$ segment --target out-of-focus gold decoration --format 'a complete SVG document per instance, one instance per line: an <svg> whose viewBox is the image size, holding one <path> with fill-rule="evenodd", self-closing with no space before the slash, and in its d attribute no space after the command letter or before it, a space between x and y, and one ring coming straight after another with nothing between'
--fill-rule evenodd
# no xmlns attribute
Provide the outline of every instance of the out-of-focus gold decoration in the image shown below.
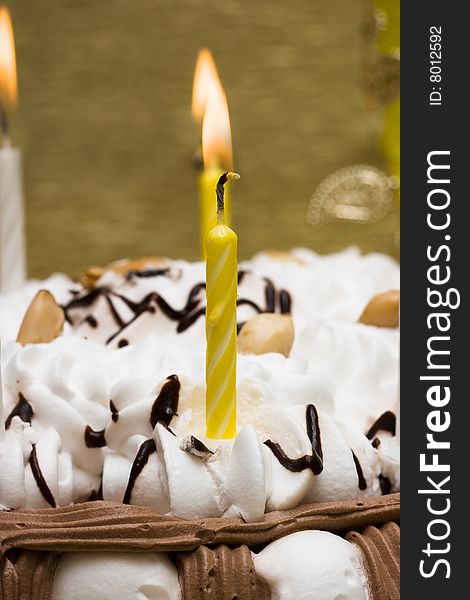
<svg viewBox="0 0 470 600"><path fill-rule="evenodd" d="M323 224L337 220L365 224L380 221L390 210L394 196L399 194L400 138L400 114L399 109L400 73L399 24L399 0L376 0L375 8L368 2L369 12L364 27L364 86L366 105L379 116L380 126L379 140L387 165L388 174L372 166L366 165L354 165L335 172L324 180L316 189L310 201L307 216L307 222L314 225Z"/></svg>
<svg viewBox="0 0 470 600"><path fill-rule="evenodd" d="M371 43L365 45L365 68L364 85L368 100L372 108L381 112L381 122L380 143L387 162L389 173L399 179L400 173L400 4L399 0L374 0L374 9L371 15L371 24L367 29ZM397 190L399 198L399 186Z"/></svg>
<svg viewBox="0 0 470 600"><path fill-rule="evenodd" d="M336 220L360 223L371 223L376 222L383 218L389 210L393 199L393 191L395 184L395 180L376 168L366 165L356 165L339 170L334 173L324 180L318 187L311 198L306 219L311 225L324 224Z"/></svg>

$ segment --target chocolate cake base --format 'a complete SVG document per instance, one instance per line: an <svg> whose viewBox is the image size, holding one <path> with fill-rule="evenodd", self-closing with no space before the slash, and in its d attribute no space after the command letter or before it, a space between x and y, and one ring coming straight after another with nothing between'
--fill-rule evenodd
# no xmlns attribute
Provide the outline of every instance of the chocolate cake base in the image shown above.
<svg viewBox="0 0 470 600"><path fill-rule="evenodd" d="M292 533L310 529L325 530L343 535L360 548L369 577L371 600L399 600L399 493L356 502L348 501L304 505L291 510L268 513L261 522L246 523L240 518L217 518L188 521L162 515L149 508L102 501L89 502L56 509L26 509L0 513L1 562L0 567L0 599L5 600L52 600L54 572L60 552L75 551L170 552L177 563L184 600L269 600L270 594L269 585L255 573L250 550Z"/></svg>

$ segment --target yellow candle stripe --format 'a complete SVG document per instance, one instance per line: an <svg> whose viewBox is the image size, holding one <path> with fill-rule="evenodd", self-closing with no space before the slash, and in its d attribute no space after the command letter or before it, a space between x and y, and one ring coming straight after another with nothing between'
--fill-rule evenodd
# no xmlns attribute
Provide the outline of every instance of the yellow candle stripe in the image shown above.
<svg viewBox="0 0 470 600"><path fill-rule="evenodd" d="M224 353L228 349L229 345L232 335L233 329L233 324L230 324L227 328L224 337L221 342L218 346L215 353L210 357L208 358L207 365L207 370L209 378L213 374L215 369L220 362Z"/></svg>
<svg viewBox="0 0 470 600"><path fill-rule="evenodd" d="M226 262L230 251L230 247L228 245L223 251L219 258L217 263L215 267L211 270L210 277L208 272L206 273L207 277L206 285L212 289L216 280L220 275L221 271L224 266ZM211 317L211 314L208 314L209 318Z"/></svg>
<svg viewBox="0 0 470 600"><path fill-rule="evenodd" d="M207 341L206 360L206 419L207 437L223 439L231 438L236 435L236 364L237 352L236 309L238 270L237 259L237 235L224 223L223 199L223 185L232 174L224 174L217 185L218 205L218 223L209 233L206 240L206 337Z"/></svg>
<svg viewBox="0 0 470 600"><path fill-rule="evenodd" d="M207 415L208 431L208 437L221 439L232 438L236 435L236 396L235 392L236 380L236 356L231 361L226 363L227 369L220 375L223 380L212 399L213 406L209 407ZM212 435L209 436L209 426L211 426Z"/></svg>

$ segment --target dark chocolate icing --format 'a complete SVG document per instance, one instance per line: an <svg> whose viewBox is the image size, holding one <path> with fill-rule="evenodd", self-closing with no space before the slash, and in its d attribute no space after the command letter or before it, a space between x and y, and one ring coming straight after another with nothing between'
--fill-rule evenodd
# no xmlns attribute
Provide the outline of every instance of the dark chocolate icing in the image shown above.
<svg viewBox="0 0 470 600"><path fill-rule="evenodd" d="M170 268L165 268L156 269L140 270L134 270L128 271L125 275L126 280L130 280L133 278L147 278L159 276L166 276L170 274Z"/></svg>
<svg viewBox="0 0 470 600"><path fill-rule="evenodd" d="M240 269L238 272L238 285L240 285L248 271Z"/></svg>
<svg viewBox="0 0 470 600"><path fill-rule="evenodd" d="M275 313L276 294L276 290L273 284L269 279L265 278L266 285L265 290L265 297L266 305L265 312L271 313Z"/></svg>
<svg viewBox="0 0 470 600"><path fill-rule="evenodd" d="M175 309L157 292L149 293L139 301L134 301L106 287L95 287L78 293L74 292L72 299L63 307L67 321L73 323L72 315L73 309L91 307L101 296L105 299L117 329L105 342L109 344L144 313L155 313L158 308L169 320L176 322L176 332L181 333L185 331L205 315L204 299L200 296L205 287L205 282L194 284L189 293L185 305L182 309ZM292 299L286 290L277 291L274 285L269 279L265 279L265 307L261 307L255 302L246 298L239 298L236 306L249 305L256 313L267 312L276 312L276 304L279 304L279 309L282 314L290 314ZM136 277L151 277L168 274L169 269L157 269L144 271L129 271L125 278L130 279ZM130 310L133 314L129 320L125 321L120 316L115 304L116 300L122 301ZM98 325L96 319L89 314L84 320L94 327ZM238 276L239 284L243 279L248 271L240 270ZM118 344L119 348L127 345L128 340L121 339ZM242 323L236 328L240 331Z"/></svg>
<svg viewBox="0 0 470 600"><path fill-rule="evenodd" d="M287 315L291 314L292 299L291 296L288 291L287 291L283 289L279 291L279 300L280 310L282 314L287 314Z"/></svg>
<svg viewBox="0 0 470 600"><path fill-rule="evenodd" d="M177 437L177 434L163 421L161 421L157 422L172 435L175 437Z"/></svg>
<svg viewBox="0 0 470 600"><path fill-rule="evenodd" d="M314 454L318 457L318 461L322 463L323 457L319 424L318 412L313 404L309 404L306 408L306 422L307 434L309 438L312 445L312 449Z"/></svg>
<svg viewBox="0 0 470 600"><path fill-rule="evenodd" d="M93 490L92 491L89 498L88 499L89 502L100 500L103 500L102 487L102 482L100 486L98 490L99 491Z"/></svg>
<svg viewBox="0 0 470 600"><path fill-rule="evenodd" d="M40 491L43 497L48 503L52 508L56 508L56 503L53 495L42 473L37 456L36 445L32 443L32 450L30 455L29 462L33 476Z"/></svg>
<svg viewBox="0 0 470 600"><path fill-rule="evenodd" d="M114 423L115 423L118 421L119 417L119 412L114 403L111 399L110 401L110 405L111 417Z"/></svg>
<svg viewBox="0 0 470 600"><path fill-rule="evenodd" d="M388 431L394 436L396 432L396 415L390 411L386 411L375 421L366 434L366 436L370 441L375 437L378 431Z"/></svg>
<svg viewBox="0 0 470 600"><path fill-rule="evenodd" d="M98 324L98 321L92 315L88 315L84 320L85 321L93 328L97 328Z"/></svg>
<svg viewBox="0 0 470 600"><path fill-rule="evenodd" d="M84 435L84 439L86 447L91 448L100 448L106 446L105 429L98 431L93 430L88 424L85 429Z"/></svg>
<svg viewBox="0 0 470 600"><path fill-rule="evenodd" d="M299 472L307 468L311 469L315 475L319 475L323 469L323 460L320 431L317 412L314 405L312 404L306 406L306 421L307 433L312 445L312 454L293 459L289 458L280 445L280 444L269 439L264 442L270 449L283 467L293 472Z"/></svg>
<svg viewBox="0 0 470 600"><path fill-rule="evenodd" d="M170 424L173 417L177 414L179 398L179 394L181 385L177 376L178 375L170 375L165 382L162 387L159 394L154 402L151 410L150 421L152 428L155 428L157 422L162 422L166 425Z"/></svg>
<svg viewBox="0 0 470 600"><path fill-rule="evenodd" d="M34 414L32 407L28 400L27 400L20 391L18 402L10 413L5 421L5 429L9 429L12 420L15 416L19 416L22 421L26 423L31 423L32 418Z"/></svg>
<svg viewBox="0 0 470 600"><path fill-rule="evenodd" d="M241 517L206 518L198 520L186 520L161 514L148 507L111 502L79 503L53 509L23 509L0 512L0 536L2 552L7 552L13 548L33 548L40 550L61 552L74 551L147 552L192 550L202 544L211 545L222 543L234 547L246 544L257 547L294 532L316 529L339 533L343 533L347 530L399 519L399 494L392 494L358 500L327 502L302 505L296 508L268 513L257 523L245 523Z"/></svg>
<svg viewBox="0 0 470 600"><path fill-rule="evenodd" d="M156 446L152 437L142 443L135 457L131 468L128 482L122 502L125 504L130 504L131 497L133 488L138 477L147 463L151 454L156 452Z"/></svg>
<svg viewBox="0 0 470 600"><path fill-rule="evenodd" d="M367 487L367 482L364 476L363 472L362 467L359 460L353 451L351 450L358 477L358 486L360 490L365 490Z"/></svg>
<svg viewBox="0 0 470 600"><path fill-rule="evenodd" d="M179 323L176 329L177 333L181 333L185 331L197 321L200 317L205 315L205 307L204 307L183 318Z"/></svg>
<svg viewBox="0 0 470 600"><path fill-rule="evenodd" d="M381 473L379 476L379 482L382 495L387 495L391 493L391 483L389 479L383 475Z"/></svg>

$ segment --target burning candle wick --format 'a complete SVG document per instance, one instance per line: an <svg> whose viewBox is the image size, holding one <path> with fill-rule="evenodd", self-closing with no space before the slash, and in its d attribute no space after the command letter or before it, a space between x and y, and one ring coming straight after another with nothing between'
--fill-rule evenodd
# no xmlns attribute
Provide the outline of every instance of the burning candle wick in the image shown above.
<svg viewBox="0 0 470 600"><path fill-rule="evenodd" d="M217 204L217 220L218 224L225 223L224 211L225 213L224 192L225 192L224 187L228 180L232 179L237 180L241 177L238 173L230 172L226 172L221 175L218 181L216 188Z"/></svg>

